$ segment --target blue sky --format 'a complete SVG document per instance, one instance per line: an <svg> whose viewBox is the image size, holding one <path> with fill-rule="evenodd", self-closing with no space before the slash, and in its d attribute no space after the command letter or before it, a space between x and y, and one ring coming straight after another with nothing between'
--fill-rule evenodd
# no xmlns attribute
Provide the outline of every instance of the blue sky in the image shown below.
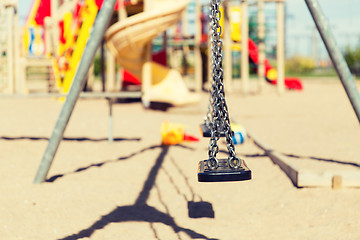
<svg viewBox="0 0 360 240"><path fill-rule="evenodd" d="M308 10L304 0L287 0L287 55L300 54L313 56L315 51L314 46L314 39L315 37L318 47L318 57L322 59L327 58L327 54L318 34L315 30L315 25ZM348 45L353 47L360 44L360 0L318 0L318 1L325 16L328 21L339 47L343 49Z"/></svg>
<svg viewBox="0 0 360 240"><path fill-rule="evenodd" d="M308 56L315 56L317 51L317 57L320 59L327 59L327 54L319 36L315 30L315 26L304 0L287 0L286 3L287 21L286 31L286 37L287 47L286 45L287 56L291 56L297 54ZM340 48L343 49L348 45L353 46L359 45L360 41L360 0L318 0L326 18L329 22L333 33ZM25 18L31 5L32 0L19 0L19 10L20 20ZM276 11L275 4L266 4L269 14L275 14ZM210 0L200 0L206 3Z"/></svg>

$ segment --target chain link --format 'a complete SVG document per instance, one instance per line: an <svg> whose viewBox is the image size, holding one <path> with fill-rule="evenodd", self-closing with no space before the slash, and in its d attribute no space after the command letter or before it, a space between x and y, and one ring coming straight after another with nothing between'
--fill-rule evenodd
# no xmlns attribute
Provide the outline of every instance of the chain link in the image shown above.
<svg viewBox="0 0 360 240"><path fill-rule="evenodd" d="M210 101L209 105L212 111L209 110L207 118L210 121L211 137L209 145L209 157L207 164L210 169L215 169L219 167L219 162L216 156L219 151L219 147L217 143L220 137L220 131L223 130L225 134L228 152L229 152L228 163L231 168L239 168L241 161L236 155L232 137L234 136L230 126L230 119L227 106L226 104L223 80L223 57L222 53L223 45L221 38L222 28L219 22L221 17L220 6L221 0L211 0L210 7L210 27L212 39L211 51L212 65L212 77L213 81L212 84Z"/></svg>

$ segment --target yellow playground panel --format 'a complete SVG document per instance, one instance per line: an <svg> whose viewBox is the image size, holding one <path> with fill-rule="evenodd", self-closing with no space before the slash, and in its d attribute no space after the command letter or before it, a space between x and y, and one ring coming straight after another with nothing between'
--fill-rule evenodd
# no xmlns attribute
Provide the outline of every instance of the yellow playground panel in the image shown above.
<svg viewBox="0 0 360 240"><path fill-rule="evenodd" d="M62 93L67 93L70 87L77 68L89 37L98 12L98 8L95 0L75 0L74 8L70 8L66 11L62 11L62 15L57 18L55 16L56 21L52 26L56 32L60 31L58 39L57 34L51 38L49 38L59 43L54 45L58 48L51 52L46 49L51 43L46 42L45 32L52 33L53 31L44 25L39 25L35 19L41 5L44 4L41 0L35 0L23 30L23 56L26 56L48 58L52 63L56 84Z"/></svg>
<svg viewBox="0 0 360 240"><path fill-rule="evenodd" d="M61 91L65 93L69 91L72 81L84 50L88 39L90 35L91 29L95 21L98 12L98 8L94 0L86 0L81 4L79 6L79 11L77 15L70 12L65 13L64 18L64 24L63 37L65 41L60 44L59 48L58 53L60 57L60 74L64 74L64 79L61 86Z"/></svg>
<svg viewBox="0 0 360 240"><path fill-rule="evenodd" d="M241 40L241 17L242 11L240 6L230 6L229 9L229 18L230 24L231 36L232 40L236 42L240 42ZM222 17L220 20L220 24L223 30L224 26L224 17ZM221 16L225 16L224 9L224 7L220 7Z"/></svg>

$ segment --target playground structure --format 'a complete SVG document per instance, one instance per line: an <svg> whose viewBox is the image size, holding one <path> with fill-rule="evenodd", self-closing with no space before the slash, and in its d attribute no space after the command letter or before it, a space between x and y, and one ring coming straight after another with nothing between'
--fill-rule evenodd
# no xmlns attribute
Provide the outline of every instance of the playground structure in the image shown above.
<svg viewBox="0 0 360 240"><path fill-rule="evenodd" d="M12 62L17 63L17 76L12 76L13 80L8 82L19 87L13 89L12 93L24 94L28 92L26 86L27 68L31 66L44 67L48 69L48 91L66 94L70 87L78 63L85 47L89 33L102 2L91 0L83 1L69 0L60 4L55 0L36 0L30 12L26 23L21 32L23 40L19 42L20 30L14 36L14 44L23 46L23 51L14 55ZM224 13L224 62L232 62L231 57L234 45L242 51L241 68L242 90L243 94L248 94L249 76L249 56L251 61L258 64L259 84L265 79L269 82L278 85L279 92L283 91L285 85L291 89L301 89L301 83L293 85L288 83L288 78L283 81L284 69L283 29L283 1L276 1L278 6L277 22L278 36L277 55L277 66L276 70L268 64L267 60L259 61L263 54L262 40L258 47L249 39L247 34L248 30L247 1L241 1L241 4L236 1L225 1L223 9ZM204 18L202 11L208 5L201 5L200 1L191 1L192 11L186 10L187 5L184 1L182 9L175 21L161 29L157 29L156 34L147 39L148 43L141 48L147 48L148 55L143 58L149 58L151 54L151 41L160 33L170 28L174 29L181 26L180 35L180 45L185 52L189 52L189 46L194 50L194 79L192 87L196 92L201 91L206 80L203 71L209 71L203 68L205 59L201 58L201 48L207 47L206 38L206 17ZM133 18L142 20L140 16L132 16L126 19L127 15L138 14L141 9L145 9L142 21L152 14L155 19L159 17L154 10L159 6L166 8L166 1L123 1L115 7L119 21L116 26L127 28L126 24L131 24ZM116 83L116 69L115 58L126 71L122 78L128 73L133 71L124 66L123 54L119 57L119 52L115 52L110 40L108 42L106 52L106 69L101 70L106 73L106 80L103 72L104 90L112 92L121 90ZM134 74L138 82L143 82L142 91L145 99L154 98L147 85L152 82L145 77L152 75L144 73L150 71L150 67L139 62L137 73ZM225 83L228 92L233 89L232 78L232 64L225 64ZM170 30L164 38L164 45L169 46L173 37ZM87 82L90 90L93 82L93 69L90 69ZM194 102L196 98L193 94L186 92L189 98L189 102ZM190 18L195 30L190 31ZM231 13L236 7L238 15ZM144 67L143 76L138 73ZM259 16L263 14L259 5ZM263 22L259 20L259 31ZM130 41L125 42L129 45L133 45ZM123 48L125 53L130 48ZM178 104L178 102L169 100L170 102ZM181 25L176 24L181 19ZM185 89L185 83L180 89ZM166 101L166 96L161 99ZM17 6L15 0L13 6ZM265 69L263 74L261 68Z"/></svg>
<svg viewBox="0 0 360 240"><path fill-rule="evenodd" d="M2 66L1 71L7 73L6 81L2 80L3 88L7 87L2 93L23 95L28 93L27 84L27 71L29 67L45 68L47 71L48 92L55 92L66 93L70 84L68 79L72 78L83 49L86 44L90 29L95 19L98 9L95 4L88 4L93 1L89 1L85 4L81 4L81 1L67 1L58 7L57 1L43 0L35 0L28 14L25 25L20 29L17 13L18 4L16 0L9 1L1 2L1 18L2 26L0 30L3 34L1 47L2 53L2 58L7 64ZM85 22L79 29L74 29L77 38L75 42L71 24L73 11L77 11L73 22L79 24ZM66 25L68 31L60 37L59 29L53 26L58 24L64 26L64 21L69 25ZM72 54L66 56L68 63L65 68L61 69L61 63L64 63L62 56L70 53ZM70 44L74 44L77 50L73 52ZM51 12L59 14L51 16ZM5 28L4 21L8 23ZM4 39L6 35L8 39ZM14 67L16 64L16 72Z"/></svg>
<svg viewBox="0 0 360 240"><path fill-rule="evenodd" d="M16 84L15 77L16 79L15 63L17 56L17 46L16 30L17 22L16 11L17 1L2 1L0 4L0 61L0 91L8 93L14 93L16 88Z"/></svg>

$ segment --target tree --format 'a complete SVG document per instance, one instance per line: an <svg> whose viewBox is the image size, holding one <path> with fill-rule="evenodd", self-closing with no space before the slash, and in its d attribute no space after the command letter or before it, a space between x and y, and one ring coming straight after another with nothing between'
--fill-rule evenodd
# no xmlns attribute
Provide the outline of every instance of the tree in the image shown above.
<svg viewBox="0 0 360 240"><path fill-rule="evenodd" d="M344 53L344 57L350 69L351 73L357 76L360 76L360 46L357 47L353 49L351 47L347 46L345 51Z"/></svg>

